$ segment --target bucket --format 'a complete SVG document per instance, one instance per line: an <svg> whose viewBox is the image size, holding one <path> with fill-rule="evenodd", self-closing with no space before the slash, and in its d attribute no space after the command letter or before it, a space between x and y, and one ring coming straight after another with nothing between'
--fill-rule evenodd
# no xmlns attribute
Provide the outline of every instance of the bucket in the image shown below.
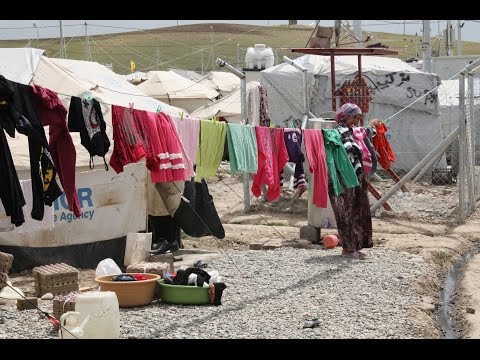
<svg viewBox="0 0 480 360"><path fill-rule="evenodd" d="M332 249L334 248L339 244L339 240L337 236L333 234L329 235L326 235L323 239L322 241L324 245L327 249Z"/></svg>
<svg viewBox="0 0 480 360"><path fill-rule="evenodd" d="M77 323L82 324L85 319L89 317L88 321L83 328L83 339L118 339L120 335L119 304L115 292L109 291L104 291L100 292L90 292L81 294L76 297L75 311L79 313Z"/></svg>

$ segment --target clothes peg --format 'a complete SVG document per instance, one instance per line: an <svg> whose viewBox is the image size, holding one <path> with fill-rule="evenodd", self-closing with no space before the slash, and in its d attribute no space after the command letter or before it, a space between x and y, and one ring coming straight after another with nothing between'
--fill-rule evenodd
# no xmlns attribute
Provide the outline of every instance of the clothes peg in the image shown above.
<svg viewBox="0 0 480 360"><path fill-rule="evenodd" d="M183 110L182 112L179 113L181 120L183 120L184 114Z"/></svg>
<svg viewBox="0 0 480 360"><path fill-rule="evenodd" d="M83 94L83 99L84 97L87 101L91 101L93 98L93 97L90 91L85 91Z"/></svg>
<svg viewBox="0 0 480 360"><path fill-rule="evenodd" d="M158 105L156 111L157 114L161 112L162 108L162 105Z"/></svg>

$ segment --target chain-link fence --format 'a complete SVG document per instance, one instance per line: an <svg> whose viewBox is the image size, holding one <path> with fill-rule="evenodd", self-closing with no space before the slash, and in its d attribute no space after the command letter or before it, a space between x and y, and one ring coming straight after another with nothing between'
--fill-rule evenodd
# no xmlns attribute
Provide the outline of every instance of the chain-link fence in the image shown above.
<svg viewBox="0 0 480 360"><path fill-rule="evenodd" d="M475 209L480 192L480 142L476 140L480 131L478 111L480 111L480 78L473 70L473 65L459 75L459 79L444 81L437 91L445 93L441 97L440 119L443 132L443 141L440 142L409 171L398 170L401 180L394 180L385 170L380 170L376 179L372 179L373 186L377 188L382 195L382 201L372 201L372 210L376 211L386 204L395 212L406 217L429 220L429 222L441 223L456 222L463 223L466 219Z"/></svg>

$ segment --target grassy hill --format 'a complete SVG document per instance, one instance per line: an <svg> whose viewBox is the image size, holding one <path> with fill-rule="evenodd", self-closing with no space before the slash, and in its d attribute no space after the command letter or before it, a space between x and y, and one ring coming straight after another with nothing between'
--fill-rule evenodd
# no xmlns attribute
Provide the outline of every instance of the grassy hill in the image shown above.
<svg viewBox="0 0 480 360"><path fill-rule="evenodd" d="M123 74L130 73L130 60L136 63L136 70L143 71L176 68L207 72L216 68L214 61L218 56L234 66L243 66L247 48L261 42L272 48L275 55L275 64L282 61L284 55L294 58L303 54L293 53L288 48L297 47L305 47L312 33L313 28L305 26L258 26L234 24L195 24L124 33L90 36L89 41L91 60L104 64L111 64L115 72ZM364 43L364 47L377 42L399 51L398 57L404 60L413 57L422 57L421 36L371 32L369 41ZM8 40L0 41L0 47L34 47L46 50L48 57L59 57L59 38L50 39L30 40ZM67 59L87 60L87 45L85 37L65 38ZM463 42L462 51L464 55L480 54L480 42ZM445 40L432 39L432 57L436 54L446 55ZM349 47L353 40L343 33L339 44ZM368 37L365 31L364 39ZM456 55L456 41L454 52Z"/></svg>

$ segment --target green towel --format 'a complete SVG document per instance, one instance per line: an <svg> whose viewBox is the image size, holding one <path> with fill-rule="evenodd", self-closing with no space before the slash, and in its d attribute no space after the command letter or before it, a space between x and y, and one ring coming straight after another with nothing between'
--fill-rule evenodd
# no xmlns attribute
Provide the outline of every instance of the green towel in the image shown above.
<svg viewBox="0 0 480 360"><path fill-rule="evenodd" d="M230 166L232 173L246 172L251 173L256 173L258 168L258 153L256 135L254 126L238 124L230 124L229 122L227 132L227 137L229 153Z"/></svg>
<svg viewBox="0 0 480 360"><path fill-rule="evenodd" d="M200 120L200 139L196 159L196 174L195 181L200 182L202 178L206 178L215 176L218 168L223 156L226 134L227 127L225 122L212 121L208 120Z"/></svg>

